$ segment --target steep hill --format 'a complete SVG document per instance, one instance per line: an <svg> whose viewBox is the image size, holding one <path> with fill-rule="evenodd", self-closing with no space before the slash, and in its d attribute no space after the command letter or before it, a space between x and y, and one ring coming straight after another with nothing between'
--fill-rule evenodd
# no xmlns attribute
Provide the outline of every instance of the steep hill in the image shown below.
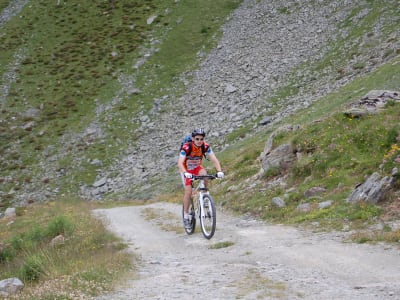
<svg viewBox="0 0 400 300"><path fill-rule="evenodd" d="M11 7L23 7L22 11L5 8L0 18L1 71L1 163L2 203L36 201L77 194L88 199L148 198L158 194L174 180L179 182L175 169L179 140L194 127L204 127L214 148L221 151L260 132L269 133L276 125L289 119L295 112L305 108L356 79L367 76L382 66L398 60L400 49L399 30L400 16L398 1L266 1L246 0L242 2L233 0L216 3L209 1L199 8L192 1L147 1L145 5L133 7L127 1L99 2L94 6L57 1L9 1ZM398 83L388 82L387 86L369 86L346 101L353 101L371 89L400 89ZM201 10L203 18L191 19L194 8ZM196 25L192 32L183 31L189 24ZM204 40L194 40L194 36L200 33ZM221 23L222 36L217 34Z"/></svg>

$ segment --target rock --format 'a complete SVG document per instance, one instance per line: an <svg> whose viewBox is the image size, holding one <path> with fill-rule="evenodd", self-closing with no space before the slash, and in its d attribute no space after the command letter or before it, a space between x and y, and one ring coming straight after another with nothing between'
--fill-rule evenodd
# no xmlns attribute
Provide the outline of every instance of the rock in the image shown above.
<svg viewBox="0 0 400 300"><path fill-rule="evenodd" d="M0 281L0 295L9 296L13 295L20 291L24 288L24 283L23 285L22 281L17 278L9 278Z"/></svg>
<svg viewBox="0 0 400 300"><path fill-rule="evenodd" d="M369 92L358 101L350 104L350 107L343 113L348 117L357 118L361 117L365 115L377 113L386 106L389 101L400 101L400 92L396 91L372 90Z"/></svg>
<svg viewBox="0 0 400 300"><path fill-rule="evenodd" d="M150 16L147 20L147 25L151 25L157 17L157 15L152 15L154 16Z"/></svg>
<svg viewBox="0 0 400 300"><path fill-rule="evenodd" d="M267 125L267 124L272 122L273 117L269 116L264 117L262 120L261 120L259 124L262 125Z"/></svg>
<svg viewBox="0 0 400 300"><path fill-rule="evenodd" d="M17 209L13 208L10 207L6 209L4 213L4 216L7 218L12 218L16 217L16 210Z"/></svg>
<svg viewBox="0 0 400 300"><path fill-rule="evenodd" d="M33 127L35 126L35 122L33 121L29 121L31 122L28 122L22 126L22 130L23 129L27 131L32 131Z"/></svg>
<svg viewBox="0 0 400 300"><path fill-rule="evenodd" d="M313 197L315 196L323 193L326 192L326 188L322 187L312 187L304 192L304 197L308 198Z"/></svg>
<svg viewBox="0 0 400 300"><path fill-rule="evenodd" d="M225 93L229 94L233 93L237 91L237 88L231 84L227 84L225 88Z"/></svg>
<svg viewBox="0 0 400 300"><path fill-rule="evenodd" d="M30 109L21 115L25 118L28 119L30 119L35 118L39 116L40 114L40 110L35 108L32 108Z"/></svg>
<svg viewBox="0 0 400 300"><path fill-rule="evenodd" d="M274 197L273 199L272 197L272 203L276 206L280 208L282 208L286 206L286 204L284 200L282 198L278 197Z"/></svg>
<svg viewBox="0 0 400 300"><path fill-rule="evenodd" d="M102 178L93 183L93 187L97 188L102 186L106 184L107 182L107 178L105 177Z"/></svg>
<svg viewBox="0 0 400 300"><path fill-rule="evenodd" d="M265 172L272 168L286 169L288 165L292 164L296 159L296 156L294 151L290 144L282 144L275 149L270 152L262 161L262 165L263 169Z"/></svg>
<svg viewBox="0 0 400 300"><path fill-rule="evenodd" d="M55 237L51 240L50 245L54 247L56 246L63 245L65 243L65 239L63 235L59 235Z"/></svg>
<svg viewBox="0 0 400 300"><path fill-rule="evenodd" d="M91 161L90 164L92 165L99 166L99 167L103 165L101 161L99 159L95 159Z"/></svg>
<svg viewBox="0 0 400 300"><path fill-rule="evenodd" d="M364 202L376 204L385 198L387 194L392 188L395 182L394 177L390 177L386 176L382 178L376 171L362 184L356 187L354 191L351 194L346 201L350 203Z"/></svg>
<svg viewBox="0 0 400 300"><path fill-rule="evenodd" d="M381 90L370 90L366 95L361 98L361 100L376 99L386 99L399 100L400 102L400 93L399 91Z"/></svg>
<svg viewBox="0 0 400 300"><path fill-rule="evenodd" d="M344 115L349 118L360 118L364 116L369 114L370 113L367 109L359 108L351 108L344 112Z"/></svg>
<svg viewBox="0 0 400 300"><path fill-rule="evenodd" d="M286 125L281 127L280 127L273 132L269 137L265 145L263 152L260 157L262 159L272 151L273 144L275 137L279 134L292 131L295 131L301 128L300 127L299 125Z"/></svg>
<svg viewBox="0 0 400 300"><path fill-rule="evenodd" d="M299 204L296 209L297 210L303 212L310 212L311 210L311 205L308 203L302 203L304 204Z"/></svg>
<svg viewBox="0 0 400 300"><path fill-rule="evenodd" d="M319 209L324 209L328 208L332 205L333 201L332 200L328 200L326 201L320 202L318 206Z"/></svg>

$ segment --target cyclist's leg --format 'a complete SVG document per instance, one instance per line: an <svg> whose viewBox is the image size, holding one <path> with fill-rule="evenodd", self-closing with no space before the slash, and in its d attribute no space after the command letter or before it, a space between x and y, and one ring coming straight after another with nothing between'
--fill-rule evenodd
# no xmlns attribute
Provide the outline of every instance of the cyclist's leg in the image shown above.
<svg viewBox="0 0 400 300"><path fill-rule="evenodd" d="M198 175L207 175L207 173L206 169L205 169L202 167L201 167L198 172ZM206 187L207 187L208 181L206 178L204 181Z"/></svg>
<svg viewBox="0 0 400 300"><path fill-rule="evenodd" d="M190 199L192 191L192 187L191 184L189 185L185 185L184 190L183 204L184 210L184 216L185 218L189 218L189 213Z"/></svg>
<svg viewBox="0 0 400 300"><path fill-rule="evenodd" d="M183 204L184 214L184 218L189 218L189 214L190 200L192 192L192 179L185 178L183 174L181 174L182 181L184 188ZM189 173L195 174L196 173L192 171L194 170L190 170Z"/></svg>
<svg viewBox="0 0 400 300"><path fill-rule="evenodd" d="M185 190L183 200L184 213L184 217L188 217L189 210L190 204L190 200L192 192L192 179L188 179L183 177L183 175L181 175ZM196 168L191 170L188 170L188 172L194 175L206 175L206 173L205 169L200 166Z"/></svg>

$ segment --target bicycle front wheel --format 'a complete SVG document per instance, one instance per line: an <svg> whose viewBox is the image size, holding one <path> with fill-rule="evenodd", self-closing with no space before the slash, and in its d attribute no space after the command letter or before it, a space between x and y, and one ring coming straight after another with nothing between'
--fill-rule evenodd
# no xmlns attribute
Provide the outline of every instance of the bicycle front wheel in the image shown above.
<svg viewBox="0 0 400 300"><path fill-rule="evenodd" d="M210 239L212 238L215 232L216 226L216 211L214 202L210 195L204 195L203 198L203 204L200 208L200 214L199 214L202 233L205 238Z"/></svg>

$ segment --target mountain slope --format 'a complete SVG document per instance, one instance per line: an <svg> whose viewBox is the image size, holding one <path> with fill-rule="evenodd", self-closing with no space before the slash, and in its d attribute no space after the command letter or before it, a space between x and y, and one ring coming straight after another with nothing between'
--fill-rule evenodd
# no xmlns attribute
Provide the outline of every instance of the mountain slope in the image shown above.
<svg viewBox="0 0 400 300"><path fill-rule="evenodd" d="M196 5L195 1L151 1L133 14L127 1L116 2L115 7L99 2L94 11L92 6L59 4L31 1L20 14L1 26L4 51L1 57L2 87L2 176L2 201L33 201L74 194L89 198L147 198L158 193L171 182L170 172L175 173L176 149L182 136L196 126L203 126L209 133L209 140L218 151L237 143L237 137L251 136L257 132L272 129L274 125L289 119L293 114L359 77L366 76L384 64L393 61L399 54L399 22L397 1L366 1L358 3L334 1L252 1L245 1L225 20L226 14L238 5L239 1L222 1L217 5L210 1L201 8L204 18L190 19ZM44 27L51 26L44 17L37 23L39 11L45 11L59 27L53 26L54 41L62 41L58 48L45 44L40 35L49 37ZM38 64L53 67L44 83L33 81L39 69ZM132 39L132 30L139 36L135 45L125 42ZM30 35L21 33L21 23L30 30ZM267 129L259 123L266 117L269 121ZM83 27L97 29L86 33L78 29ZM189 24L196 25L192 31L183 31ZM391 82L385 88L394 89L399 86ZM221 39L216 31L223 22ZM200 33L204 40L194 40L193 36ZM6 39L13 34L21 38L16 40ZM68 30L66 24L73 24L77 29ZM100 19L107 23L90 24ZM363 91L347 100L355 100ZM46 53L47 48L57 50ZM88 65L81 65L89 58Z"/></svg>

